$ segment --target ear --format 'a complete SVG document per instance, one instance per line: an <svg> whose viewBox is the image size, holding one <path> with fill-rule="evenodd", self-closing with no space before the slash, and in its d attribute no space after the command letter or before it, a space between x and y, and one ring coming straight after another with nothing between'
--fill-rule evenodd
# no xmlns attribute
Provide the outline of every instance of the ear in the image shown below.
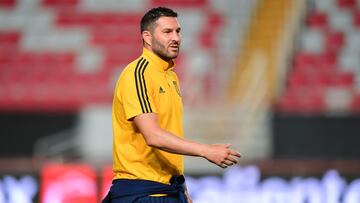
<svg viewBox="0 0 360 203"><path fill-rule="evenodd" d="M142 33L142 37L145 44L151 47L152 43L151 44L152 38L152 33L151 35L150 31L143 31Z"/></svg>

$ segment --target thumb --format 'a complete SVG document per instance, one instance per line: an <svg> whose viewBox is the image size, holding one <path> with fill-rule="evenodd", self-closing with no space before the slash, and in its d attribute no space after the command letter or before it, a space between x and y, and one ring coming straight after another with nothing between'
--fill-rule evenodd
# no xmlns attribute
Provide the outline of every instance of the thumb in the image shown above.
<svg viewBox="0 0 360 203"><path fill-rule="evenodd" d="M230 148L231 144L228 143L226 144L225 145L226 148Z"/></svg>

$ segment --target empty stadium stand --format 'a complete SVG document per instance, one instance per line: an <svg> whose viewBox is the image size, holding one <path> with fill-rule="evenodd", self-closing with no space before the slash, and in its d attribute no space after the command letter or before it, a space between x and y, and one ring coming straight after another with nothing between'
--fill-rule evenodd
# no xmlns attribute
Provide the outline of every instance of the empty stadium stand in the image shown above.
<svg viewBox="0 0 360 203"><path fill-rule="evenodd" d="M183 50L181 56L177 59L178 71L185 84L191 81L194 73L187 68L194 64L207 67L202 68L202 76L197 90L190 93L194 95L203 90L210 91L208 87L212 78L208 76L217 63L219 52L212 51L219 45L219 31L221 27L226 25L224 13L212 5L216 1L200 0L173 1L151 0L121 1L107 0L103 3L89 0L42 0L32 1L0 0L0 110L7 111L76 111L86 105L99 104L111 104L114 84L119 73L124 66L140 54L142 45L139 29L139 21L145 10L153 6L168 5L180 11L180 19L183 26L184 36ZM185 93L183 98L193 98ZM193 52L201 51L201 55Z"/></svg>
<svg viewBox="0 0 360 203"><path fill-rule="evenodd" d="M309 9L304 21L303 30L299 35L299 41L289 73L286 88L279 102L279 111L289 113L316 113L320 114L333 113L355 113L360 111L359 101L360 89L360 28L359 24L360 2L355 0L317 0L315 1L309 1Z"/></svg>

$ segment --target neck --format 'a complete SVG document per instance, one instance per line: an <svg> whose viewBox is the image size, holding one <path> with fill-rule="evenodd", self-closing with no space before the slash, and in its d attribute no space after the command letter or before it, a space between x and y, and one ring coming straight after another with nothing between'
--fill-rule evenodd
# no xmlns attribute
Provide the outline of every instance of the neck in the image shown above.
<svg viewBox="0 0 360 203"><path fill-rule="evenodd" d="M151 46L145 43L144 44L144 48L145 48L151 52L156 55L163 60L169 63L173 62L172 61L172 59L170 58L165 57L161 55L160 55L152 50Z"/></svg>

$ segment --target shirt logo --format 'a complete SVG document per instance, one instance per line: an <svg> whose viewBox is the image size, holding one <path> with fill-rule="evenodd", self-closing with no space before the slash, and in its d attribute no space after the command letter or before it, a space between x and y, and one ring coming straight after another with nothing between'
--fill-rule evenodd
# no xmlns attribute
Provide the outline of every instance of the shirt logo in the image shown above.
<svg viewBox="0 0 360 203"><path fill-rule="evenodd" d="M165 91L160 85L159 93L165 93Z"/></svg>
<svg viewBox="0 0 360 203"><path fill-rule="evenodd" d="M179 87L180 86L178 86L176 81L173 81L173 84L179 96L181 97L181 93Z"/></svg>

